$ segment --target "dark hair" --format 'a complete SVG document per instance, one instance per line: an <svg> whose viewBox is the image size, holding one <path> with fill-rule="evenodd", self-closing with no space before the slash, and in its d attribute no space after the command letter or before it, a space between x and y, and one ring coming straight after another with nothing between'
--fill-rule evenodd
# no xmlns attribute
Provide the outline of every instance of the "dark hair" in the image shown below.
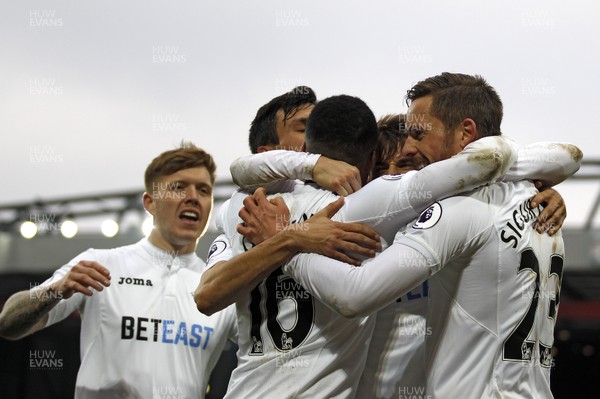
<svg viewBox="0 0 600 399"><path fill-rule="evenodd" d="M279 139L276 128L276 117L277 111L281 109L283 112L284 125L286 120L292 117L301 108L306 105L316 103L316 96L313 90L307 86L298 86L290 91L271 100L266 104L259 108L255 117L251 124L249 138L249 144L252 153L257 153L260 146L273 145L279 144Z"/></svg>
<svg viewBox="0 0 600 399"><path fill-rule="evenodd" d="M466 118L474 119L480 137L498 135L502 134L500 127L503 115L503 107L501 99L493 87L487 83L485 79L477 74L473 76L465 74L445 72L439 75L420 81L407 91L406 98L407 106L416 99L430 95L433 97L431 105L431 114L442 121L448 133L453 130Z"/></svg>
<svg viewBox="0 0 600 399"><path fill-rule="evenodd" d="M379 140L375 152L376 156L375 163L375 168L380 164L388 164L401 150L406 138L405 131L405 119L403 114L390 114L382 116L377 122L377 126L379 131Z"/></svg>
<svg viewBox="0 0 600 399"><path fill-rule="evenodd" d="M207 153L202 149L189 142L182 141L180 145L177 149L167 151L162 153L151 161L147 167L145 173L145 187L147 192L151 192L153 185L157 179L163 176L167 176L182 170L197 167L205 167L209 173L212 182L214 185L216 165L211 155Z"/></svg>
<svg viewBox="0 0 600 399"><path fill-rule="evenodd" d="M377 122L377 129L379 129L379 138L375 152L375 161L373 165L373 177L380 176L382 171L387 171L391 162L395 162L397 167L405 166L405 163L398 163L404 161L401 155L402 147L406 139L406 131L404 123L404 114L389 114L381 117Z"/></svg>
<svg viewBox="0 0 600 399"><path fill-rule="evenodd" d="M315 107L307 120L305 136L306 149L309 152L322 154L330 158L344 161L352 165L362 168L370 157L377 144L378 132L375 117L365 102L358 98L345 95L336 95L320 101Z"/></svg>

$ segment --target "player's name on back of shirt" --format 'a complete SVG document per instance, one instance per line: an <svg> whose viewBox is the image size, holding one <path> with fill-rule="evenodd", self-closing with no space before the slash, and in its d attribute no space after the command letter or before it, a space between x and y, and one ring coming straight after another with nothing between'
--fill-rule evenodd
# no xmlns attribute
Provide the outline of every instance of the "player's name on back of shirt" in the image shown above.
<svg viewBox="0 0 600 399"><path fill-rule="evenodd" d="M525 229L530 227L528 222L535 221L544 208L540 205L534 209L530 208L530 199L527 199L514 208L512 212L512 221L514 224L509 221L506 223L506 227L501 231L500 235L503 242L510 243L512 242L512 248L516 248L520 239L523 237L522 233Z"/></svg>

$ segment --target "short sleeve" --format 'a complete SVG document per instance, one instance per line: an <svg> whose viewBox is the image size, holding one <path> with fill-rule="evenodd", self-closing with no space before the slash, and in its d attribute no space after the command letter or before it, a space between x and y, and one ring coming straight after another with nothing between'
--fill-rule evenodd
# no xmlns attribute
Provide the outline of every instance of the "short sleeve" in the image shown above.
<svg viewBox="0 0 600 399"><path fill-rule="evenodd" d="M207 257L207 268L211 267L215 264L223 261L227 261L234 256L233 250L231 246L230 241L225 234L221 234L214 240L209 250Z"/></svg>
<svg viewBox="0 0 600 399"><path fill-rule="evenodd" d="M75 311L81 311L87 297L80 293L75 293L70 298L61 300L48 314L48 319L46 327L61 321ZM48 287L55 282L67 275L74 265L83 260L90 261L96 261L97 259L94 249L88 249L54 272L52 276L37 287L35 289L43 289Z"/></svg>

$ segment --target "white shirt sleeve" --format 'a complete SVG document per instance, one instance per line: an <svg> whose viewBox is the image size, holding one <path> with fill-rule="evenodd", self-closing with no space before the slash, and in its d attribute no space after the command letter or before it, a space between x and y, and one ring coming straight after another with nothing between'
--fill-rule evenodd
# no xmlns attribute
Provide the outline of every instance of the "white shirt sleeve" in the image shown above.
<svg viewBox="0 0 600 399"><path fill-rule="evenodd" d="M450 260L482 242L491 229L486 205L468 197L453 197L442 202L445 206L442 219L441 205L436 203L429 207L404 235L399 235L398 239L378 256L363 263L362 267L355 267L330 258L314 254L298 254L282 269L301 284L306 290L337 312L346 317L357 317L370 314L384 307L420 284L438 271ZM435 233L422 234L423 226L426 222L435 226ZM450 210L458 200L462 202L460 209L469 209L468 213ZM411 233L422 236L411 237ZM464 201L468 201L467 208Z"/></svg>
<svg viewBox="0 0 600 399"><path fill-rule="evenodd" d="M239 217L239 211L244 207L243 202L248 195L247 193L237 190L231 197L231 198L224 202L218 210L215 216L215 223L217 230L221 233L225 234L229 237L232 237L235 233L237 224L243 222Z"/></svg>
<svg viewBox="0 0 600 399"><path fill-rule="evenodd" d="M87 297L80 293L75 293L70 298L61 300L57 305L52 308L48 314L48 320L45 327L47 327L61 321L77 310L81 311ZM49 287L50 285L64 277L72 268L75 265L81 260L92 261L97 261L97 257L93 249L88 249L54 272L52 276L37 287L38 289Z"/></svg>
<svg viewBox="0 0 600 399"><path fill-rule="evenodd" d="M243 189L247 191L278 181L291 180L311 180L313 169L321 155L302 152L279 150L273 150L238 158L230 165L230 171L234 182Z"/></svg>
<svg viewBox="0 0 600 399"><path fill-rule="evenodd" d="M565 180L579 170L581 164L582 154L581 150L576 146L568 143L540 142L520 147L517 152L517 157L515 161L511 166L503 180L508 181L515 181L527 179L534 180L541 180L547 186L553 186Z"/></svg>
<svg viewBox="0 0 600 399"><path fill-rule="evenodd" d="M234 256L233 250L231 246L230 241L225 234L221 234L214 240L209 250L207 257L207 264L206 268L210 268L218 262L227 261Z"/></svg>
<svg viewBox="0 0 600 399"><path fill-rule="evenodd" d="M377 257L364 262L360 268L318 254L299 254L295 256L284 266L283 271L299 283L315 297L338 313L345 317L360 317L368 315L395 301L400 297L430 277L433 269L419 252L410 247L394 243ZM404 264L398 259L412 259L409 265Z"/></svg>
<svg viewBox="0 0 600 399"><path fill-rule="evenodd" d="M391 242L398 229L412 220L429 205L435 201L463 192L472 190L480 186L497 181L504 175L516 157L516 146L511 145L503 136L493 136L476 140L465 147L463 151L448 159L431 164L418 171L412 171L405 174L384 176L374 180L357 192L352 194L346 198L342 211L344 222L361 222L375 229L387 243Z"/></svg>

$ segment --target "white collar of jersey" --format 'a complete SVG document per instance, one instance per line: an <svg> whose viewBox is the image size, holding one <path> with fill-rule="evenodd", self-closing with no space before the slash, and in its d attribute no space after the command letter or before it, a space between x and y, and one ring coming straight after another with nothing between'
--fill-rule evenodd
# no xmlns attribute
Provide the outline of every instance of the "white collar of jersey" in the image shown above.
<svg viewBox="0 0 600 399"><path fill-rule="evenodd" d="M141 246L146 250L152 259L152 264L162 269L163 268L174 270L181 268L186 268L195 269L198 263L201 262L199 257L194 252L186 254L179 254L173 251L167 251L160 248L151 243L147 238L143 238L140 242Z"/></svg>

